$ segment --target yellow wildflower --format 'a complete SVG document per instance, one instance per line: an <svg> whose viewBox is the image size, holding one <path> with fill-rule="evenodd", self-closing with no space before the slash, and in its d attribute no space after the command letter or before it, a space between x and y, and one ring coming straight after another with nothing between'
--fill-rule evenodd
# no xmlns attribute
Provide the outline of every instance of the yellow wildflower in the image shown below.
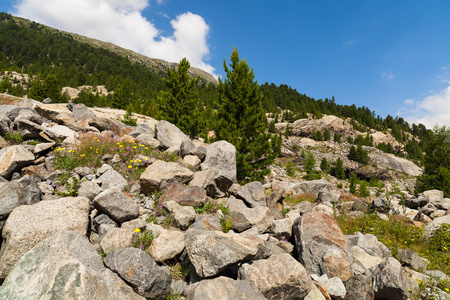
<svg viewBox="0 0 450 300"><path fill-rule="evenodd" d="M131 169L132 167L132 165L128 165L128 168Z"/></svg>
<svg viewBox="0 0 450 300"><path fill-rule="evenodd" d="M139 228L136 228L135 231L137 233L141 231Z"/></svg>

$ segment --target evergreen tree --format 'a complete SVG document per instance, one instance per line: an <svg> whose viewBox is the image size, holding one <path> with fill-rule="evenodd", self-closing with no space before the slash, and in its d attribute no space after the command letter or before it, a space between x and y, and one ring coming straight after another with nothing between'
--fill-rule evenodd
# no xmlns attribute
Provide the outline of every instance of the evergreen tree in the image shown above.
<svg viewBox="0 0 450 300"><path fill-rule="evenodd" d="M317 171L315 169L316 163L314 155L311 152L307 152L306 155L306 160L304 164L304 172L308 173L303 178L307 180L314 180L319 179L321 178L321 174Z"/></svg>
<svg viewBox="0 0 450 300"><path fill-rule="evenodd" d="M330 165L325 157L323 157L321 161L320 167L323 172L327 173L330 167Z"/></svg>
<svg viewBox="0 0 450 300"><path fill-rule="evenodd" d="M325 141L329 141L331 138L330 131L327 129L325 129L324 135L324 139Z"/></svg>
<svg viewBox="0 0 450 300"><path fill-rule="evenodd" d="M333 138L335 142L340 143L341 143L341 136L339 134L335 133L334 136L334 138Z"/></svg>
<svg viewBox="0 0 450 300"><path fill-rule="evenodd" d="M352 172L350 176L350 183L349 188L351 193L354 194L356 193L356 190L357 186L356 188L357 179L356 174Z"/></svg>
<svg viewBox="0 0 450 300"><path fill-rule="evenodd" d="M196 86L200 80L200 76L193 78L188 74L190 67L189 61L184 57L180 62L177 68L168 69L167 73L167 77L164 81L169 90L168 92L163 92L163 96L161 100L161 113L163 118L172 123L182 130L185 133L193 137L197 137L201 133L204 128L204 123L202 120L202 112L203 108L200 104Z"/></svg>
<svg viewBox="0 0 450 300"><path fill-rule="evenodd" d="M219 76L219 85L218 89L219 93L218 126L216 132L217 138L226 140L234 145L237 151L237 174L238 180L250 179L255 180L261 180L263 176L271 171L266 167L272 163L275 157L280 154L281 140L278 136L266 132L268 126L266 116L261 104L262 95L259 91L259 87L256 81L254 81L254 73L245 60L240 60L237 48L234 48L230 57L231 61L229 68L224 59L224 67L227 78L223 81Z"/></svg>
<svg viewBox="0 0 450 300"><path fill-rule="evenodd" d="M345 179L345 171L343 166L343 162L341 158L340 157L336 160L335 165L331 170L331 175L337 178L338 179Z"/></svg>
<svg viewBox="0 0 450 300"><path fill-rule="evenodd" d="M421 192L432 189L438 189L444 192L444 197L450 197L450 127L444 126L440 127L434 127L432 135L426 146L426 154L424 158L424 173L417 178L416 187L416 192Z"/></svg>

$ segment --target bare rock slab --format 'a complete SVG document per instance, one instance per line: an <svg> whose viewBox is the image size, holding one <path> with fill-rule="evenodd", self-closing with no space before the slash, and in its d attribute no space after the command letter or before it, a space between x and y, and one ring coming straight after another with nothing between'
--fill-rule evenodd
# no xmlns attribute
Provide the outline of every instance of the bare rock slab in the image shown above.
<svg viewBox="0 0 450 300"><path fill-rule="evenodd" d="M274 255L267 259L254 261L251 263L244 263L240 268L238 274L238 279L247 280L257 291L262 293L268 299L301 299L307 295L310 291L312 282L304 267L290 255L286 254Z"/></svg>
<svg viewBox="0 0 450 300"><path fill-rule="evenodd" d="M42 201L33 205L24 205L15 208L8 218L4 226L2 234L4 241L0 250L0 278L5 278L8 274L16 262L28 251L41 241L57 231L67 230L76 231L86 235L89 221L89 199L84 197L67 197L54 200Z"/></svg>
<svg viewBox="0 0 450 300"><path fill-rule="evenodd" d="M168 267L159 267L150 255L143 251L136 248L124 248L115 251L104 259L105 265L110 269L115 272L141 295L150 298L162 298L170 291L171 277Z"/></svg>
<svg viewBox="0 0 450 300"><path fill-rule="evenodd" d="M137 294L114 273L105 267L100 257L84 234L72 231L58 231L38 244L24 255L16 264L0 288L0 299L4 300L11 299L19 300L38 299L76 299L85 300L98 299L113 300L117 299L132 300L146 300Z"/></svg>
<svg viewBox="0 0 450 300"><path fill-rule="evenodd" d="M167 188L174 182L186 183L192 180L194 174L189 168L183 167L176 163L172 162L165 162L158 160L149 166L140 177L140 183L142 192L146 194L150 194L158 190L162 190Z"/></svg>

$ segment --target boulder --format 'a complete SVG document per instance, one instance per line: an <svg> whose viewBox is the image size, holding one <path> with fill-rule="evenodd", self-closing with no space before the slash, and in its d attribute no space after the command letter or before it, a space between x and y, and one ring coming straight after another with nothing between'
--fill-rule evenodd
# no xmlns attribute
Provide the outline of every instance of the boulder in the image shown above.
<svg viewBox="0 0 450 300"><path fill-rule="evenodd" d="M106 214L99 214L93 218L92 226L92 230L97 233L98 233L99 229L102 224L110 224L114 226L114 227L118 227L118 224L113 220Z"/></svg>
<svg viewBox="0 0 450 300"><path fill-rule="evenodd" d="M326 274L322 275L319 279L318 277L318 282L324 287L329 295L333 299L340 300L344 300L347 292L344 284L342 280L338 277L328 278Z"/></svg>
<svg viewBox="0 0 450 300"><path fill-rule="evenodd" d="M44 129L41 125L24 118L19 118L14 121L15 126L17 129L18 133L22 136L24 140L35 139L39 138L40 136L40 132Z"/></svg>
<svg viewBox="0 0 450 300"><path fill-rule="evenodd" d="M274 237L280 239L285 239L287 240L291 238L292 234L292 226L294 222L289 218L285 218L285 219L274 220L271 227L272 231Z"/></svg>
<svg viewBox="0 0 450 300"><path fill-rule="evenodd" d="M91 200L92 200L104 190L96 183L92 181L83 181L80 186L78 190L78 196L81 196L89 198Z"/></svg>
<svg viewBox="0 0 450 300"><path fill-rule="evenodd" d="M203 230L216 231L221 231L222 227L220 223L220 219L218 216L212 215L202 215L196 217L194 222L191 227L192 228Z"/></svg>
<svg viewBox="0 0 450 300"><path fill-rule="evenodd" d="M258 247L259 243L249 239L230 234L226 234L218 231L206 231L190 228L186 231L185 240L186 248L189 258L193 265L197 274L202 277L210 277L219 274L232 266L236 265L241 262L252 260L258 253Z"/></svg>
<svg viewBox="0 0 450 300"><path fill-rule="evenodd" d="M383 262L383 259L379 257L370 255L358 246L353 246L351 249L354 262L358 264L364 268L366 270L368 270L373 267L376 266L382 262Z"/></svg>
<svg viewBox="0 0 450 300"><path fill-rule="evenodd" d="M126 228L117 228L110 224L101 224L100 227L99 234L100 246L104 254L108 255L116 250L128 247L130 247L133 237L134 233L134 229ZM106 232L102 232L102 229L106 229Z"/></svg>
<svg viewBox="0 0 450 300"><path fill-rule="evenodd" d="M168 201L164 202L162 206L164 210L174 221L174 225L181 229L185 230L194 220L196 215L194 208L189 206L183 206L174 201Z"/></svg>
<svg viewBox="0 0 450 300"><path fill-rule="evenodd" d="M373 288L372 275L370 271L352 276L349 280L344 283L345 285L346 292L345 296L345 300L374 300L375 298Z"/></svg>
<svg viewBox="0 0 450 300"><path fill-rule="evenodd" d="M83 300L98 299L113 300L117 299L132 300L146 300L134 292L132 288L125 284L115 273L104 267L101 258L91 245L84 234L72 231L58 231L39 243L24 255L16 264L0 288L0 299L78 299Z"/></svg>
<svg viewBox="0 0 450 300"><path fill-rule="evenodd" d="M183 167L176 163L172 162L166 162L159 160L157 160L146 169L140 178L141 189L143 193L150 194L158 190L163 190L169 187L173 182L177 182L186 183L190 181L193 177L194 173L187 168Z"/></svg>
<svg viewBox="0 0 450 300"><path fill-rule="evenodd" d="M274 220L273 216L272 216L268 207L258 206L254 208L249 208L245 205L243 201L235 198L231 196L226 203L226 205L229 209L229 215L231 219L232 225L232 229L241 232L251 227L255 227L259 233L264 233L272 224Z"/></svg>
<svg viewBox="0 0 450 300"><path fill-rule="evenodd" d="M450 214L447 214L447 215L435 218L431 223L427 224L424 228L426 232L427 235L429 236L433 235L434 231L438 228L443 224L450 224Z"/></svg>
<svg viewBox="0 0 450 300"><path fill-rule="evenodd" d="M210 170L199 171L195 172L193 178L190 183L191 186L197 186L202 188L206 190L208 196L214 197L217 194L221 193L219 189L217 187L214 179L219 177L218 176L218 171L216 170L208 169Z"/></svg>
<svg viewBox="0 0 450 300"><path fill-rule="evenodd" d="M201 165L201 170L207 170L211 169L219 171L215 178L223 177L225 179L222 181L216 182L217 186L221 191L228 190L232 183L236 182L237 169L236 168L236 150L235 146L228 142L224 141L218 141L207 146L206 151L206 156L204 161ZM230 180L232 182L228 182L226 179Z"/></svg>
<svg viewBox="0 0 450 300"><path fill-rule="evenodd" d="M311 272L320 275L327 274L329 278L338 277L344 281L349 279L353 275L350 266L352 262L346 239L336 221L328 215L315 212L311 212L299 217L293 225L293 229L298 257L299 261Z"/></svg>
<svg viewBox="0 0 450 300"><path fill-rule="evenodd" d="M370 159L383 169L390 169L399 172L405 173L409 175L416 176L420 175L422 173L422 169L409 160L395 156L392 154L385 153L376 155L374 154L370 155Z"/></svg>
<svg viewBox="0 0 450 300"><path fill-rule="evenodd" d="M120 223L137 218L139 215L139 205L134 202L130 197L117 188L106 190L97 195L93 200L94 207L101 213L105 213L112 218L116 222Z"/></svg>
<svg viewBox="0 0 450 300"><path fill-rule="evenodd" d="M183 163L188 166L193 168L197 168L201 163L201 159L194 155L185 155L183 159Z"/></svg>
<svg viewBox="0 0 450 300"><path fill-rule="evenodd" d="M180 156L183 158L188 155L194 155L196 148L195 144L189 139L186 139L185 141L184 139L180 145Z"/></svg>
<svg viewBox="0 0 450 300"><path fill-rule="evenodd" d="M427 268L427 263L415 252L409 249L398 249L398 258L408 266L412 267L414 269L419 271L423 273Z"/></svg>
<svg viewBox="0 0 450 300"><path fill-rule="evenodd" d="M113 188L117 188L121 190L126 186L128 186L128 181L120 174L116 171L112 169L105 171L99 178L97 179L101 181L101 186L103 190L111 189Z"/></svg>
<svg viewBox="0 0 450 300"><path fill-rule="evenodd" d="M408 299L408 292L405 279L403 275L401 264L396 259L392 257L388 257L386 260L373 269L373 277L375 298L378 299L406 300Z"/></svg>
<svg viewBox="0 0 450 300"><path fill-rule="evenodd" d="M140 125L136 126L130 134L132 137L136 138L141 134L147 134L154 138L155 134L154 128L153 128L146 124L138 124Z"/></svg>
<svg viewBox="0 0 450 300"><path fill-rule="evenodd" d="M75 131L66 126L62 125L53 125L44 128L43 133L52 140L55 141L62 141L66 139L67 138L73 138L75 134Z"/></svg>
<svg viewBox="0 0 450 300"><path fill-rule="evenodd" d="M163 298L170 292L171 276L168 267L159 267L150 255L143 251L136 248L124 248L115 251L104 259L105 266L115 272L134 289L139 295L149 298Z"/></svg>
<svg viewBox="0 0 450 300"><path fill-rule="evenodd" d="M17 180L13 180L10 182L0 182L0 220L6 220L6 219L15 207L22 205L29 205L37 203L41 200L41 191L36 181L31 176L27 175ZM0 232L2 227L0 226Z"/></svg>
<svg viewBox="0 0 450 300"><path fill-rule="evenodd" d="M187 186L183 184L178 182L174 182L166 189L163 195L159 198L158 203L161 204L168 201L175 201L180 204L189 206L198 207L202 206L206 202L208 198L204 189L200 187L196 186Z"/></svg>
<svg viewBox="0 0 450 300"><path fill-rule="evenodd" d="M293 191L293 195L310 194L318 195L320 191L327 191L332 192L333 190L331 183L324 179L319 179L321 180L316 180L306 181L296 184L292 187L291 188L292 193Z"/></svg>
<svg viewBox="0 0 450 300"><path fill-rule="evenodd" d="M22 168L32 164L35 158L33 154L22 146L20 145L15 145L13 146L5 147L0 150L0 162L1 160L0 169L0 176L6 178L10 178L14 172L18 172Z"/></svg>
<svg viewBox="0 0 450 300"><path fill-rule="evenodd" d="M256 290L264 295L268 299L301 299L307 295L310 291L312 282L304 267L290 255L286 254L274 255L267 259L254 261L251 263L245 263L239 268L238 275L238 279L248 281Z"/></svg>
<svg viewBox="0 0 450 300"><path fill-rule="evenodd" d="M156 238L152 242L152 243L148 249L148 253L152 256L154 260L161 263L167 260L175 257L183 251L185 247L185 233L181 231L177 230L162 230Z"/></svg>
<svg viewBox="0 0 450 300"><path fill-rule="evenodd" d="M181 143L186 140L190 138L185 134L177 127L171 123L164 120L160 120L156 127L156 136L157 140L161 142L161 147L165 149L172 147L180 147Z"/></svg>
<svg viewBox="0 0 450 300"><path fill-rule="evenodd" d="M271 213L275 219L281 219L283 218L278 207L281 205L286 195L286 192L284 188L281 188L272 193L267 199L267 205L271 212Z"/></svg>
<svg viewBox="0 0 450 300"><path fill-rule="evenodd" d="M16 262L29 250L41 241L57 231L70 230L80 232L86 236L89 222L89 199L82 197L67 197L54 200L42 201L32 205L24 205L17 207L12 211L5 224L3 229L2 236L4 240L0 252L0 278L5 278Z"/></svg>
<svg viewBox="0 0 450 300"><path fill-rule="evenodd" d="M241 186L237 185L237 188L232 192L236 197L241 199L245 202L247 206L251 207L262 206L267 206L265 194L265 190L262 183L256 181L252 182L245 184L247 185Z"/></svg>
<svg viewBox="0 0 450 300"><path fill-rule="evenodd" d="M234 280L228 277L221 276L213 279L208 279L202 280L189 286L185 292L187 299L204 300L216 299L227 300L262 300L266 299L263 295L255 290L247 281L239 280Z"/></svg>
<svg viewBox="0 0 450 300"><path fill-rule="evenodd" d="M45 153L46 151L50 151L57 144L54 142L50 142L48 143L40 143L36 145L33 152L35 155L39 155Z"/></svg>
<svg viewBox="0 0 450 300"><path fill-rule="evenodd" d="M92 113L92 111L83 104L81 103L73 106L73 108L72 112L75 119L79 122L81 122L87 119L94 119L95 117L94 113Z"/></svg>
<svg viewBox="0 0 450 300"><path fill-rule="evenodd" d="M158 140L154 138L154 135L146 133L140 133L136 138L138 142L142 144L151 148L156 149L160 148L161 144Z"/></svg>

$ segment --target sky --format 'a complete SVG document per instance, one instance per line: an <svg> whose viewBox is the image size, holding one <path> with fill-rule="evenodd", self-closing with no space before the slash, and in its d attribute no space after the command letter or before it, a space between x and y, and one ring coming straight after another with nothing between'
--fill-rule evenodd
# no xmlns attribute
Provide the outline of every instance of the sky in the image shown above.
<svg viewBox="0 0 450 300"><path fill-rule="evenodd" d="M233 47L237 47L241 59L245 59L253 70L258 83L286 84L301 93L316 99L335 98L337 104L364 106L384 118L388 115L402 117L410 123L421 123L430 128L437 124L450 126L450 17L450 0L425 1L421 0L298 0L294 1L248 0L213 1L209 0L0 0L0 11L23 17L58 29L113 43L151 57L178 63L185 56L193 66L198 67L216 76L225 76L223 65L225 59L228 64Z"/></svg>

